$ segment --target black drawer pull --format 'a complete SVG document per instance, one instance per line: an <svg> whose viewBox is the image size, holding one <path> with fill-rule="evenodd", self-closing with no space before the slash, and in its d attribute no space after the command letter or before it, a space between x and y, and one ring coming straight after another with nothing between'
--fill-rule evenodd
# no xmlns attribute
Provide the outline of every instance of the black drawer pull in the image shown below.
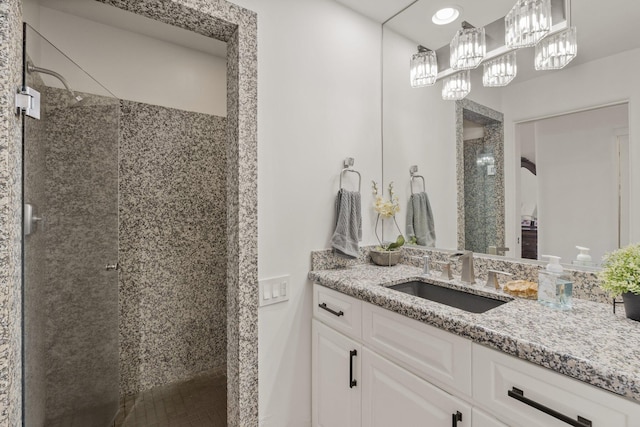
<svg viewBox="0 0 640 427"><path fill-rule="evenodd" d="M357 385L357 381L353 378L353 358L358 355L357 354L357 350L354 350L350 351L350 370L349 387L352 388L356 386Z"/></svg>
<svg viewBox="0 0 640 427"><path fill-rule="evenodd" d="M462 412L461 414L458 410L456 413L452 414L452 427L457 427L458 425L458 421L462 421Z"/></svg>
<svg viewBox="0 0 640 427"><path fill-rule="evenodd" d="M524 392L516 387L512 387L512 390L508 390L508 396L545 413L570 425L576 427L592 427L592 422L589 420L580 416L577 416L577 421L565 415L554 410L535 401L524 397Z"/></svg>
<svg viewBox="0 0 640 427"><path fill-rule="evenodd" d="M319 307L329 312L334 315L339 317L344 315L344 312L342 311L337 312L333 310L326 305L326 303L322 303L318 305L320 306Z"/></svg>

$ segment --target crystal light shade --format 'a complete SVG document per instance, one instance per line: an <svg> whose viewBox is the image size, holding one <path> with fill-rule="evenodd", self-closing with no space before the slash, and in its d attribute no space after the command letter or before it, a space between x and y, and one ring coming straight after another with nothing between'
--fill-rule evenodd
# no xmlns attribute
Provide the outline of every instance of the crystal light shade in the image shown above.
<svg viewBox="0 0 640 427"><path fill-rule="evenodd" d="M443 100L460 100L467 96L470 92L471 87L470 80L470 70L466 70L452 75L444 79L443 80L442 96Z"/></svg>
<svg viewBox="0 0 640 427"><path fill-rule="evenodd" d="M410 62L410 78L411 86L415 88L417 87L430 86L434 84L436 80L438 71L436 52L423 48L419 48L419 52L413 55Z"/></svg>
<svg viewBox="0 0 640 427"><path fill-rule="evenodd" d="M535 56L534 65L536 70L551 70L560 69L566 66L577 54L576 27L570 27L570 28L545 38L535 47Z"/></svg>
<svg viewBox="0 0 640 427"><path fill-rule="evenodd" d="M450 67L456 70L464 70L476 68L481 63L486 53L485 28L475 28L471 27L458 30L450 44Z"/></svg>
<svg viewBox="0 0 640 427"><path fill-rule="evenodd" d="M521 48L535 45L539 41L548 34L551 28L551 7L550 0L518 0L505 18L505 43L508 48Z"/></svg>
<svg viewBox="0 0 640 427"><path fill-rule="evenodd" d="M513 51L483 64L483 86L488 87L499 87L504 86L511 82L516 77L517 71L516 52Z"/></svg>

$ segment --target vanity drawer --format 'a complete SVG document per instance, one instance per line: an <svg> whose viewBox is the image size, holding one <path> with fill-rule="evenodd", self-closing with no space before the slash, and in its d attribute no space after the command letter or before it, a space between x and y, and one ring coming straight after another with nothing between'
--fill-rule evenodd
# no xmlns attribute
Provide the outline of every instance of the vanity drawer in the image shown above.
<svg viewBox="0 0 640 427"><path fill-rule="evenodd" d="M469 396L471 395L471 341L457 336L421 322L406 317L388 310L366 303L363 307L363 341L366 345L415 374L435 384L443 387L457 390Z"/></svg>
<svg viewBox="0 0 640 427"><path fill-rule="evenodd" d="M314 288L313 311L314 317L337 330L355 338L361 338L362 306L362 301L333 290L314 283Z"/></svg>
<svg viewBox="0 0 640 427"><path fill-rule="evenodd" d="M591 421L593 427L640 427L640 405L608 392L544 368L477 344L473 344L473 395L476 400L512 427L566 427L570 424L549 414L548 409L555 411L557 416L565 416L572 420L578 420L578 417Z"/></svg>

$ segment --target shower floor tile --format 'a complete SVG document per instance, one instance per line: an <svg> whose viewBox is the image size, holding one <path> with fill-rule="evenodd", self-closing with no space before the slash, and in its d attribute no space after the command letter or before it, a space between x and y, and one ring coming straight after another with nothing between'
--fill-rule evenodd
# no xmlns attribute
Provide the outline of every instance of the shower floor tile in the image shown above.
<svg viewBox="0 0 640 427"><path fill-rule="evenodd" d="M120 409L113 427L226 427L226 375L224 371L212 371L189 380L155 388L135 395L122 396L120 403Z"/></svg>

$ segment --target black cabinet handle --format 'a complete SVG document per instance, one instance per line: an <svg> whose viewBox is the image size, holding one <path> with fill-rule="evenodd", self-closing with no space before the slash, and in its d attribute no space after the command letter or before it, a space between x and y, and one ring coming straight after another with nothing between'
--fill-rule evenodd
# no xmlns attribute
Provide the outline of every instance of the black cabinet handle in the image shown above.
<svg viewBox="0 0 640 427"><path fill-rule="evenodd" d="M352 388L356 386L357 385L357 381L353 378L353 358L358 355L357 354L357 350L354 350L350 351L350 370L349 387Z"/></svg>
<svg viewBox="0 0 640 427"><path fill-rule="evenodd" d="M462 412L461 414L458 410L456 413L452 414L452 427L457 427L458 423L458 421L462 421Z"/></svg>
<svg viewBox="0 0 640 427"><path fill-rule="evenodd" d="M516 387L512 387L512 390L508 390L508 396L545 413L570 425L576 427L592 427L592 422L589 420L580 416L577 416L577 421L565 415L554 410L535 401L524 397L524 392Z"/></svg>
<svg viewBox="0 0 640 427"><path fill-rule="evenodd" d="M329 312L334 315L339 317L344 315L344 312L342 311L337 312L333 310L326 305L326 303L322 303L318 305L321 308Z"/></svg>

